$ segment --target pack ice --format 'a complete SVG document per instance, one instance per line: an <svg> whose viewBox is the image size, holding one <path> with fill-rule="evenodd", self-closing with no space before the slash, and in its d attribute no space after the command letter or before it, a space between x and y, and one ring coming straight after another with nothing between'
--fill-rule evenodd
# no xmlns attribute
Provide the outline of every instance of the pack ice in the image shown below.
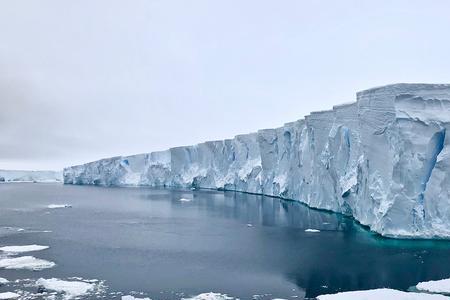
<svg viewBox="0 0 450 300"><path fill-rule="evenodd" d="M275 129L265 129L254 133L239 135L232 139L205 142L197 145L173 148L165 151L122 157L110 158L64 169L64 183L72 184L166 186L222 189L263 194L301 201L312 207L330 210L352 216L358 221L384 236L403 238L450 238L450 156L448 130L450 126L450 84L395 84L367 90L357 93L357 102L336 106L327 111L314 112L304 118Z"/></svg>

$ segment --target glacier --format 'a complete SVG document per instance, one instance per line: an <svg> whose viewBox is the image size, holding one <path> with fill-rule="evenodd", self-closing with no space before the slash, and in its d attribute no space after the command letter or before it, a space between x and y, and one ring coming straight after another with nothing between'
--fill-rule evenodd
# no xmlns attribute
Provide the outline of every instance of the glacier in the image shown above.
<svg viewBox="0 0 450 300"><path fill-rule="evenodd" d="M358 92L356 102L335 106L330 110L314 112L304 118L274 129L264 129L254 133L239 135L232 139L206 142L191 146L178 147L163 151L127 156L118 156L64 169L63 176L65 184L84 184L110 186L158 186L228 190L268 195L300 201L311 207L328 210L350 216L373 231L387 237L404 238L450 238L450 140L448 132L450 128L450 84L393 84Z"/></svg>
<svg viewBox="0 0 450 300"><path fill-rule="evenodd" d="M5 182L38 182L42 183L57 182L63 182L63 173L60 171L39 171L17 170L0 170L0 183Z"/></svg>

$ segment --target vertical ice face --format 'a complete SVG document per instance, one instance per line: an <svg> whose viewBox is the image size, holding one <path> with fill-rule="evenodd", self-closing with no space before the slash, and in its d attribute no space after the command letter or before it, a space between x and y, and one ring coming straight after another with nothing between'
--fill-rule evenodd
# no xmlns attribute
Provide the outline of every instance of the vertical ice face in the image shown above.
<svg viewBox="0 0 450 300"><path fill-rule="evenodd" d="M450 90L448 85L399 84L365 91L358 94L359 118L362 161L362 179L360 183L359 210L354 216L363 223L370 225L372 229L385 235L419 237L450 236L450 226L441 226L442 222L450 221L445 215L445 209L440 213L435 206L449 207L449 199L441 196L448 193L450 186L445 184L445 179L431 181L438 169L438 163L442 161L446 149L446 132L450 119ZM443 173L450 174L450 169L445 169Z"/></svg>
<svg viewBox="0 0 450 300"><path fill-rule="evenodd" d="M205 142L197 145L173 148L165 151L124 157L116 157L64 169L64 183L80 184L169 186L224 189L263 194L301 201L313 207L330 210L350 215L373 230L387 236L400 237L437 237L450 238L450 154L448 133L450 129L450 85L416 84L397 84L363 91L357 94L357 102L336 106L332 110L312 113L304 119L289 123L277 129L267 129L226 140Z"/></svg>

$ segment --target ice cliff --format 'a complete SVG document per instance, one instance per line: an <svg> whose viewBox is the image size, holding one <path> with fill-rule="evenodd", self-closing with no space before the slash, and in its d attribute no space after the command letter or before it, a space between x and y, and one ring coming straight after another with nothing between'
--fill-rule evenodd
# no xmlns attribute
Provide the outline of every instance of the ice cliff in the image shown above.
<svg viewBox="0 0 450 300"><path fill-rule="evenodd" d="M361 223L384 236L411 238L450 238L450 140L447 132L450 128L450 85L438 84L395 84L367 90L357 93L357 102L336 106L330 111L314 112L302 119L275 129L266 129L225 140L207 142L192 146L179 147L160 152L105 159L64 169L64 182L70 184L166 186L223 189L270 195L301 201L312 207L330 210L352 216Z"/></svg>
<svg viewBox="0 0 450 300"><path fill-rule="evenodd" d="M0 183L3 182L63 182L63 175L61 171L36 171L14 170L0 170Z"/></svg>

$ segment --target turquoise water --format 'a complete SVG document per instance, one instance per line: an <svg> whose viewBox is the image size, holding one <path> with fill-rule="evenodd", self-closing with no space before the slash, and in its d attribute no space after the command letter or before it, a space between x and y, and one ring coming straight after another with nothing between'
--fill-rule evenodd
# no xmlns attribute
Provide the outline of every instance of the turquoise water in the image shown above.
<svg viewBox="0 0 450 300"><path fill-rule="evenodd" d="M244 299L303 298L341 291L387 287L405 290L420 281L450 278L450 243L445 241L406 241L385 239L367 231L352 220L340 215L310 209L300 203L261 196L229 192L134 188L108 188L84 186L67 186L55 184L0 184L0 245L47 244L51 248L31 255L56 262L56 267L36 272L24 270L0 270L0 276L10 279L67 278L75 276L103 280L107 288L107 299L120 299L120 293L127 294L137 291L153 299L173 299L213 291ZM72 208L48 209L47 204L71 204ZM304 229L319 229L319 233L307 233ZM8 290L8 287L0 287L0 292ZM23 231L11 230L22 227ZM97 299L91 295L86 299Z"/></svg>

